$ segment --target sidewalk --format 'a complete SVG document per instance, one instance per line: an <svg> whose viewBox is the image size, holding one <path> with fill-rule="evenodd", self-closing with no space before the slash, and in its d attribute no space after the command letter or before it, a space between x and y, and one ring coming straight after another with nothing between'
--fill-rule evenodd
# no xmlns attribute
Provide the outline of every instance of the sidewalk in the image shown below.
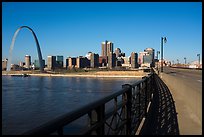
<svg viewBox="0 0 204 137"><path fill-rule="evenodd" d="M147 115L146 119L142 128L139 135L179 135L179 128L178 123L176 110L173 98L170 91L164 82L156 75L155 81L156 89L154 93L153 94L153 99Z"/></svg>

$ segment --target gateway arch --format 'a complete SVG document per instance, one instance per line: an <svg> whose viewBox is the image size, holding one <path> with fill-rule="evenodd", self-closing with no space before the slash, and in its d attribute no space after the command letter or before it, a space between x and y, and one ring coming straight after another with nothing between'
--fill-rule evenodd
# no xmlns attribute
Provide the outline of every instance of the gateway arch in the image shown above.
<svg viewBox="0 0 204 137"><path fill-rule="evenodd" d="M34 32L30 27L26 26L20 26L22 27L18 28L14 34L13 39L12 37L12 42L10 47L9 54L8 62L7 67L7 71L10 71L12 57L12 53L14 45L16 38L16 37L21 29L23 28L27 28L30 32L31 31L34 37L36 43L37 49L39 60L40 71L43 72L44 69L43 68L42 56L39 43L37 38Z"/></svg>

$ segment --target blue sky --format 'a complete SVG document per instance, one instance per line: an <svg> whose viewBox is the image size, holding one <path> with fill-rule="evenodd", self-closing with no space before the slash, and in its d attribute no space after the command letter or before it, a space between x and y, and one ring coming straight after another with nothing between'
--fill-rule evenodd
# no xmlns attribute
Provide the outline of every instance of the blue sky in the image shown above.
<svg viewBox="0 0 204 137"><path fill-rule="evenodd" d="M26 25L33 29L37 36L40 44L43 58L46 60L48 55L63 55L65 58L69 56L73 57L84 56L90 51L96 53L101 54L101 42L106 40L114 42L114 49L118 47L128 56L133 52L139 53L148 47L154 48L156 52L159 51L161 47L161 37L167 37L168 42L164 44L164 59L176 62L177 58L182 64L184 61L184 57L186 57L188 62L198 60L197 54L202 55L202 2L118 2L37 2L2 2L2 59L9 57L9 50L14 32L21 26ZM24 61L24 56L27 54L31 55L32 61L37 58L37 51L35 42L31 33L26 29L22 29L19 33L16 39L13 51L12 59L12 63L17 63L20 61Z"/></svg>

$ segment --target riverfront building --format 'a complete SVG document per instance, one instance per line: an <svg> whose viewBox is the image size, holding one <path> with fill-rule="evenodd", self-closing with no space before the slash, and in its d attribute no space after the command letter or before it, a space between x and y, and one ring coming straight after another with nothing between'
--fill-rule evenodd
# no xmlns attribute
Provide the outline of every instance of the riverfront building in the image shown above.
<svg viewBox="0 0 204 137"><path fill-rule="evenodd" d="M116 54L112 52L109 52L108 57L108 68L112 69L113 68L116 66Z"/></svg>
<svg viewBox="0 0 204 137"><path fill-rule="evenodd" d="M90 66L91 68L95 68L99 67L99 55L94 53L91 53L90 58Z"/></svg>
<svg viewBox="0 0 204 137"><path fill-rule="evenodd" d="M34 67L35 69L39 69L40 67L40 65L39 60L34 60ZM45 60L43 58L42 62L43 64L42 63L42 68L45 68Z"/></svg>
<svg viewBox="0 0 204 137"><path fill-rule="evenodd" d="M89 63L90 65L89 61L90 62L87 57L80 56L76 58L76 68L85 68L90 66Z"/></svg>
<svg viewBox="0 0 204 137"><path fill-rule="evenodd" d="M54 70L56 66L56 56L48 56L47 59L47 66L48 70Z"/></svg>
<svg viewBox="0 0 204 137"><path fill-rule="evenodd" d="M150 63L150 66L153 67L155 66L155 62L154 55L155 57L154 49L152 48L147 48L143 51L148 52L148 55L144 56L143 60L144 58L144 63Z"/></svg>
<svg viewBox="0 0 204 137"><path fill-rule="evenodd" d="M131 64L130 59L132 57L121 57L122 61L123 59L122 67L128 68L132 66L131 65L130 62Z"/></svg>
<svg viewBox="0 0 204 137"><path fill-rule="evenodd" d="M65 65L66 69L68 69L69 64L69 60L70 59L66 58Z"/></svg>
<svg viewBox="0 0 204 137"><path fill-rule="evenodd" d="M26 62L21 62L23 61L19 62L19 66L22 67L24 67L25 63Z"/></svg>
<svg viewBox="0 0 204 137"><path fill-rule="evenodd" d="M116 58L121 57L121 49L120 48L116 48L115 50Z"/></svg>
<svg viewBox="0 0 204 137"><path fill-rule="evenodd" d="M134 52L132 52L131 55L131 68L138 68L138 60L137 62L138 58L138 54Z"/></svg>
<svg viewBox="0 0 204 137"><path fill-rule="evenodd" d="M56 56L56 67L61 68L63 68L63 56Z"/></svg>
<svg viewBox="0 0 204 137"><path fill-rule="evenodd" d="M25 68L30 69L31 61L31 56L27 55L25 57Z"/></svg>
<svg viewBox="0 0 204 137"><path fill-rule="evenodd" d="M6 70L7 69L7 65L8 59L4 59L3 61L2 59L2 70Z"/></svg>
<svg viewBox="0 0 204 137"><path fill-rule="evenodd" d="M107 41L108 43L107 39L104 43L103 41L101 47L102 47L101 54L101 56L107 56Z"/></svg>
<svg viewBox="0 0 204 137"><path fill-rule="evenodd" d="M66 60L66 68L69 68L70 69L76 66L76 58L74 57L68 57Z"/></svg>
<svg viewBox="0 0 204 137"><path fill-rule="evenodd" d="M138 63L140 66L144 63L143 58L145 56L149 53L147 52L139 52Z"/></svg>
<svg viewBox="0 0 204 137"><path fill-rule="evenodd" d="M99 66L101 67L105 67L107 64L107 60L108 60L107 56L100 56L99 59Z"/></svg>
<svg viewBox="0 0 204 137"><path fill-rule="evenodd" d="M105 42L102 42L102 49L101 56L108 56L108 55L111 51L113 54L113 43L109 41L106 40Z"/></svg>
<svg viewBox="0 0 204 137"><path fill-rule="evenodd" d="M15 64L11 64L11 70L15 71L16 70L20 70L19 65Z"/></svg>
<svg viewBox="0 0 204 137"><path fill-rule="evenodd" d="M91 60L91 56L90 58L92 52L88 52L85 57L87 57L88 60Z"/></svg>

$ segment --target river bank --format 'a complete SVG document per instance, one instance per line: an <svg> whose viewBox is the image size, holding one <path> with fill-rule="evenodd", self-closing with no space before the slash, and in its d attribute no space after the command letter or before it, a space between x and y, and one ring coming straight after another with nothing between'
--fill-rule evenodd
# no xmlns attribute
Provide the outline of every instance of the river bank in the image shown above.
<svg viewBox="0 0 204 137"><path fill-rule="evenodd" d="M2 75L8 75L8 76L12 75L27 74L31 76L39 76L54 77L52 76L61 77L123 77L121 78L126 77L141 77L146 76L150 73L147 72L139 71L103 71L87 72L83 72L67 73L61 74L45 73L33 73L29 71L17 71L9 72L9 73L5 71L2 71Z"/></svg>

